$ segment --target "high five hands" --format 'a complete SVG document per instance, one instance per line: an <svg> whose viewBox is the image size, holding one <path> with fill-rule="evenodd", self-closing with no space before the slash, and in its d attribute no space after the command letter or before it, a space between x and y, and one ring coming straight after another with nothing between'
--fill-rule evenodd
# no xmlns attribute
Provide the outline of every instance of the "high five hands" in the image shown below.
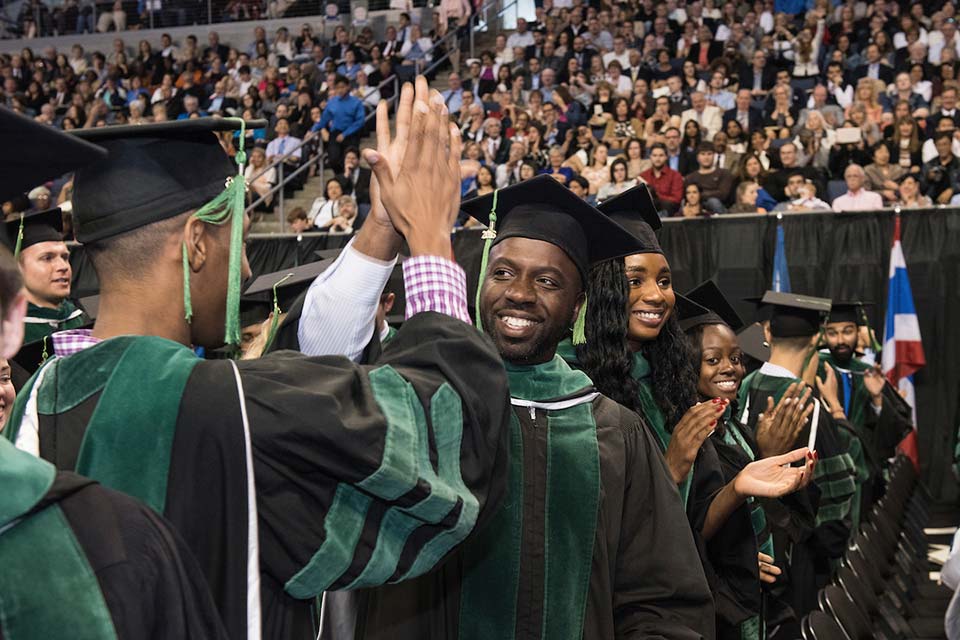
<svg viewBox="0 0 960 640"><path fill-rule="evenodd" d="M459 211L460 197L460 159L462 143L459 129L450 122L447 107L437 91L429 89L426 79L419 75L412 91L409 84L404 85L397 111L396 135L391 139L386 103L382 100L377 109L377 150L365 149L363 155L373 172L376 182L371 188L379 196L377 200L383 209L373 206L373 216L382 219L384 212L397 231L406 239L412 255L435 255L449 258L451 254L450 233Z"/></svg>

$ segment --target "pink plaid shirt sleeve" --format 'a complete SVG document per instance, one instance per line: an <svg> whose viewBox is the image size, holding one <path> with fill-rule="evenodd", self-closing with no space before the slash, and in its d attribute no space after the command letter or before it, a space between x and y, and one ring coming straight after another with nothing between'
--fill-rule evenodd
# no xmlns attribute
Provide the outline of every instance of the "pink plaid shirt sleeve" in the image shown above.
<svg viewBox="0 0 960 640"><path fill-rule="evenodd" d="M462 268L453 261L437 256L415 256L402 262L406 295L406 319L418 313L432 311L451 316L467 323L471 323L467 303L466 276Z"/></svg>

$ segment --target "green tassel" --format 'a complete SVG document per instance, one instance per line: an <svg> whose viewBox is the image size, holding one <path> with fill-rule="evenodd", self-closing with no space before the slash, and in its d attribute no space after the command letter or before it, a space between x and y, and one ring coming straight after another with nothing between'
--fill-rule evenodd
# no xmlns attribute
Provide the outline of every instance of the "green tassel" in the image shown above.
<svg viewBox="0 0 960 640"><path fill-rule="evenodd" d="M478 330L483 331L483 326L481 316L481 294L487 270L489 255L493 241L496 237L497 233L496 229L497 215L498 190L494 190L492 197L492 202L489 220L488 228L481 234L481 238L485 240L482 254L475 303L475 323Z"/></svg>
<svg viewBox="0 0 960 640"><path fill-rule="evenodd" d="M573 332L572 341L573 345L579 345L586 344L587 341L585 333L586 317L586 313L588 301L585 298L584 301L580 308L573 327Z"/></svg>
<svg viewBox="0 0 960 640"><path fill-rule="evenodd" d="M193 216L205 223L216 225L231 223L226 310L225 344L236 346L240 344L239 310L242 262L243 228L246 187L244 176L244 166L246 155L244 150L245 136L245 123L242 118L225 118L240 123L240 136L235 160L238 165L238 175L228 178L225 188L218 196L199 209ZM192 309L189 286L189 267L186 244L183 244L184 294L185 317L188 323L192 318Z"/></svg>
<svg viewBox="0 0 960 640"><path fill-rule="evenodd" d="M192 320L192 304L190 288L190 268L186 244L182 243L183 286L183 296L185 315L185 319L189 324Z"/></svg>
<svg viewBox="0 0 960 640"><path fill-rule="evenodd" d="M876 340L875 335L870 325L867 314L863 305L858 305L858 310L861 323L866 327L870 341L870 347L877 355L882 351L882 345Z"/></svg>
<svg viewBox="0 0 960 640"><path fill-rule="evenodd" d="M263 349L263 354L267 353L274 340L278 328L281 311L279 306L277 288L284 282L293 276L293 273L288 273L274 284L272 288L273 292L273 304L271 324L269 330L268 337Z"/></svg>
<svg viewBox="0 0 960 640"><path fill-rule="evenodd" d="M800 371L802 376L806 371L811 359L815 356L819 358L818 353L820 346L824 339L825 329L823 325L821 325L814 348L806 357Z"/></svg>
<svg viewBox="0 0 960 640"><path fill-rule="evenodd" d="M17 238L15 246L14 257L17 258L19 257L21 251L24 232L24 214L20 213L20 218Z"/></svg>

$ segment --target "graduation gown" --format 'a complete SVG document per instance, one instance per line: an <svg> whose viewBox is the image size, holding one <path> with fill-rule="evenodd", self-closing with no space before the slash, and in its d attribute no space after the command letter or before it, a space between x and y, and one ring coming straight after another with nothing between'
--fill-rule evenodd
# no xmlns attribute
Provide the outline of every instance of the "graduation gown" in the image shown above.
<svg viewBox="0 0 960 640"><path fill-rule="evenodd" d="M741 638L741 628L753 629L755 625L752 621L761 615L756 539L752 534L751 513L748 504L740 505L728 518L709 542L703 539L702 532L710 505L729 480L725 476L718 447L719 438L709 437L701 446L688 476L679 486L689 521L716 606L718 637ZM651 383L651 367L640 352L633 354L632 376L639 384L639 400L645 422L652 430L662 453L666 451L673 433L656 401Z"/></svg>
<svg viewBox="0 0 960 640"><path fill-rule="evenodd" d="M828 352L820 352L821 366L829 365L833 367L838 379L838 397L850 422L855 428L862 442L872 474L877 475L885 460L896 456L896 447L912 428L911 409L891 384L886 380L883 391L883 403L879 414L874 408L870 394L863 383L863 373L873 367L859 359L853 358L842 366L836 362Z"/></svg>
<svg viewBox="0 0 960 640"><path fill-rule="evenodd" d="M469 325L436 313L421 313L406 323L374 368L357 366L343 358L310 358L284 351L253 361L202 361L184 346L154 337L116 337L67 358L49 361L19 398L5 435L64 469L73 469L144 501L171 521L199 560L231 638L290 638L316 637L312 601L326 589L358 588L407 579L429 571L491 515L505 487L509 409L506 379L499 357L489 341Z"/></svg>
<svg viewBox="0 0 960 640"><path fill-rule="evenodd" d="M68 636L77 640L180 640L227 639L201 570L182 540L159 515L128 496L103 488L91 480L66 472L57 472L53 466L0 440L0 532L0 638L7 640L36 640Z"/></svg>
<svg viewBox="0 0 960 640"><path fill-rule="evenodd" d="M777 563L787 574L780 580L789 590L786 599L798 619L817 606L816 591L827 584L832 576L834 564L844 553L851 529L851 511L857 491L857 466L850 454L859 451L859 442L850 425L833 420L829 413L819 400L814 398L818 406L810 422L800 434L796 446L806 446L812 422L818 421L817 441L815 445L819 458L812 483L807 487L805 501L816 516L811 530L803 509L780 512L771 519ZM802 381L798 378L766 374L762 368L743 379L738 397L740 421L752 437L755 433L758 416L766 408L768 396L778 402L791 383ZM763 501L765 508L773 501Z"/></svg>
<svg viewBox="0 0 960 640"><path fill-rule="evenodd" d="M328 594L323 638L378 640L501 640L713 637L714 613L709 591L699 563L689 561L697 552L676 490L657 445L637 415L596 392L586 374L571 369L558 355L551 362L534 366L507 366L514 409L511 427L511 458L508 493L495 519L434 572L413 581L353 594Z"/></svg>
<svg viewBox="0 0 960 640"><path fill-rule="evenodd" d="M69 299L65 299L56 309L52 309L38 306L29 302L26 315L24 320L25 324L24 344L28 344L39 340L55 332L82 327L90 322L89 317Z"/></svg>

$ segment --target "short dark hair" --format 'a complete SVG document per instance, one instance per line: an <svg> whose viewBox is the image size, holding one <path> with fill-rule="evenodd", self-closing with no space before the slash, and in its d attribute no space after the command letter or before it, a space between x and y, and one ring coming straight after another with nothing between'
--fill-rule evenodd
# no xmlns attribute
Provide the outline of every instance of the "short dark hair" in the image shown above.
<svg viewBox="0 0 960 640"><path fill-rule="evenodd" d="M347 77L340 74L337 74L335 77L334 84L337 85L345 84L349 85L350 81Z"/></svg>
<svg viewBox="0 0 960 640"><path fill-rule="evenodd" d="M571 182L575 182L581 186L584 190L589 190L589 182L583 177L579 175L575 175L571 180Z"/></svg>
<svg viewBox="0 0 960 640"><path fill-rule="evenodd" d="M648 149L648 153L652 151L658 149L664 151L666 154L667 150L665 144L660 142L652 143Z"/></svg>
<svg viewBox="0 0 960 640"><path fill-rule="evenodd" d="M307 220L308 218L307 214L304 208L299 206L295 207L289 211L286 217L288 223L292 223L297 220Z"/></svg>

